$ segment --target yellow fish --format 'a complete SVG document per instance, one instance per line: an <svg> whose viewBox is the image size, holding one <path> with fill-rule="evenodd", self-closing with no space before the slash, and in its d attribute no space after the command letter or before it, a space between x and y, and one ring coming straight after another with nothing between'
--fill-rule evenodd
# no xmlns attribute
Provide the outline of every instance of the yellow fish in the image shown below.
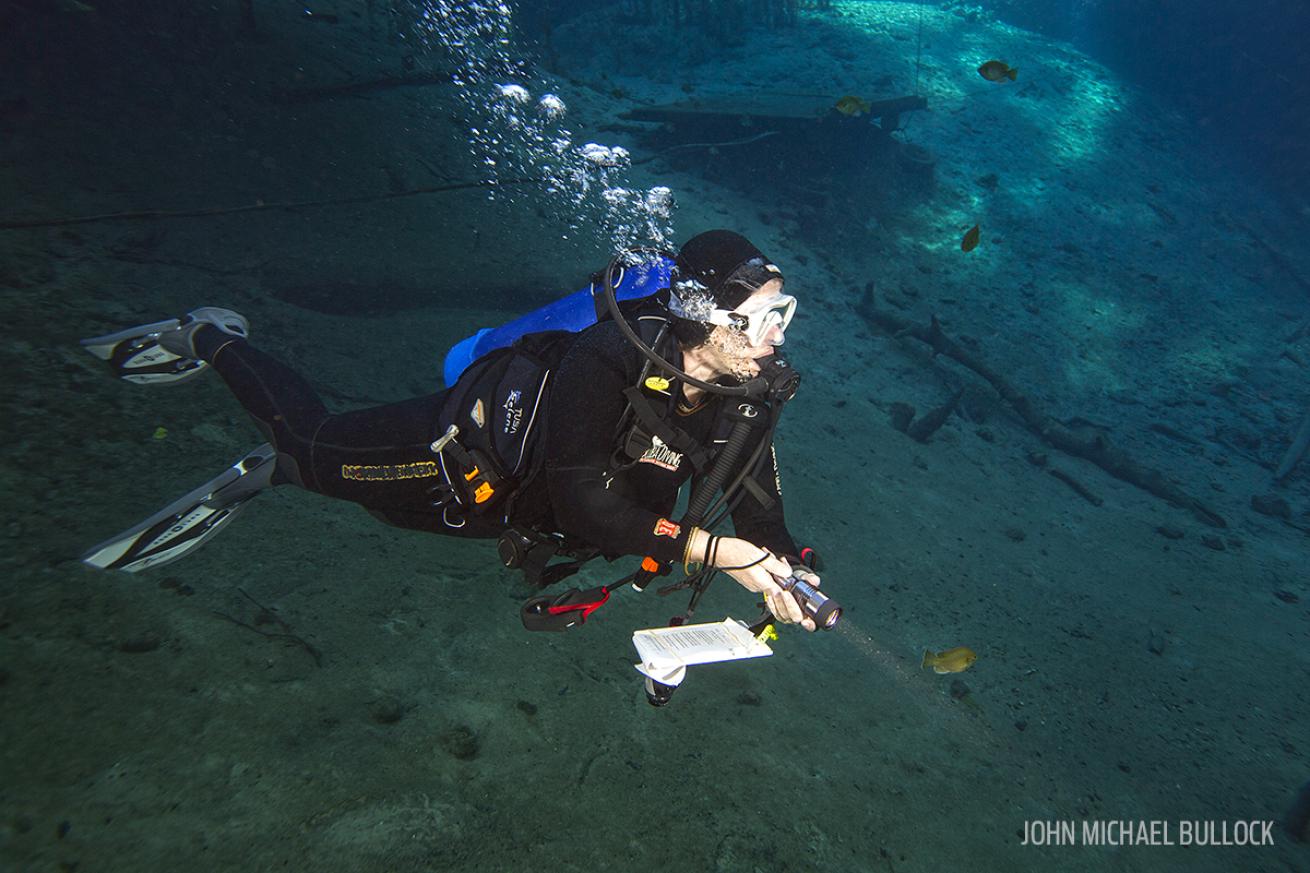
<svg viewBox="0 0 1310 873"><path fill-rule="evenodd" d="M974 249L978 245L980 238L980 225L975 225L966 232L961 242L961 251L968 252Z"/></svg>
<svg viewBox="0 0 1310 873"><path fill-rule="evenodd" d="M990 60L979 66L978 71L981 76L991 82L1003 82L1007 79L1013 82L1017 77L1017 68L1013 68L1003 61L995 60Z"/></svg>
<svg viewBox="0 0 1310 873"><path fill-rule="evenodd" d="M841 98L835 103L833 108L845 115L854 117L869 113L871 109L869 102L857 96L852 95L848 95Z"/></svg>
<svg viewBox="0 0 1310 873"><path fill-rule="evenodd" d="M977 654L967 647L956 647L935 654L929 650L924 651L921 667L926 668L930 667L938 674L958 673L968 669L977 659Z"/></svg>

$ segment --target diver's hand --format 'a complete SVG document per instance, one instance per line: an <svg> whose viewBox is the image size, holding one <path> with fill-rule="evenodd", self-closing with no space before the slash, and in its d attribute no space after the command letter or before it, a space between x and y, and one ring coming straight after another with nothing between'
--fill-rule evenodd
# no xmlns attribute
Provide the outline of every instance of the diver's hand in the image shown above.
<svg viewBox="0 0 1310 873"><path fill-rule="evenodd" d="M772 615L783 623L799 624L808 631L814 631L816 627L812 619L806 616L793 596L781 588L779 581L787 578L793 572L788 563L762 548L742 539L729 537L717 538L714 566L724 571L747 590L763 595L765 604Z"/></svg>

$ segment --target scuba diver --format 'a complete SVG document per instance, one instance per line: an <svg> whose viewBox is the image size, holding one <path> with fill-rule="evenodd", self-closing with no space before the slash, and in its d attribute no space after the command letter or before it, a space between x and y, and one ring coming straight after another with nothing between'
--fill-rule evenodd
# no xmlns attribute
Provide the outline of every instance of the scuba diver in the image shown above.
<svg viewBox="0 0 1310 873"><path fill-rule="evenodd" d="M236 510L266 487L287 484L360 504L380 519L396 526L457 536L497 538L501 561L544 589L594 557L641 556L643 568L615 585L534 598L523 609L528 629L559 630L585 620L622 583L639 588L681 566L687 578L660 591L694 589L686 620L716 570L725 572L748 590L763 595L766 610L782 623L830 627L840 610L817 593L818 579L785 525L772 437L781 408L794 393L799 378L778 352L796 308L795 298L783 292L782 272L743 236L723 229L697 234L674 255L619 256L591 283L581 331L537 329L453 367L447 357L446 390L374 408L331 414L305 378L249 343L249 322L236 312L210 307L82 342L127 382L175 382L215 369L269 441L223 473L84 557L94 567L135 571L178 559L228 524ZM680 488L693 481L687 513L673 521ZM712 530L731 515L735 536L714 536Z"/></svg>

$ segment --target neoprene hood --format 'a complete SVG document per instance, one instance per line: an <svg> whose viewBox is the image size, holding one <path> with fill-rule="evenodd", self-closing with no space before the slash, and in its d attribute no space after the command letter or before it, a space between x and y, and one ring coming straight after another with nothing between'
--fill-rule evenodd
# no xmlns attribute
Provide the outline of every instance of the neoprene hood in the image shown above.
<svg viewBox="0 0 1310 873"><path fill-rule="evenodd" d="M781 271L755 246L743 236L732 231L720 229L697 234L681 247L675 261L674 282L694 279L710 291L718 308L733 310L769 279L781 277Z"/></svg>

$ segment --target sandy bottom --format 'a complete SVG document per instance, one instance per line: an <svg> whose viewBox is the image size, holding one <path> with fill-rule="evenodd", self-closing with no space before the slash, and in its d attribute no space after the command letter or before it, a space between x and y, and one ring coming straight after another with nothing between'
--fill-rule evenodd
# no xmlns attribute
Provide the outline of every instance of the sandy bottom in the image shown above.
<svg viewBox="0 0 1310 873"><path fill-rule="evenodd" d="M683 604L625 590L585 629L558 636L525 634L515 612L531 591L497 565L493 546L391 530L354 507L284 488L260 497L216 540L182 562L133 576L95 573L77 562L83 550L217 473L263 439L215 377L165 389L115 383L77 339L212 303L249 315L257 344L301 368L336 409L381 403L436 389L441 352L458 339L575 288L605 259L606 241L562 231L523 197L464 191L359 205L0 231L4 549L0 551L0 864L14 870L444 870L1263 871L1305 869L1308 851L1280 831L1267 847L1021 846L1026 822L1161 820L1177 842L1182 822L1278 820L1310 773L1307 763L1307 473L1270 481L1305 406L1306 338L1285 341L1307 319L1305 218L1255 185L1193 125L1067 49L1019 32L930 11L920 86L931 102L905 134L936 157L936 186L928 193L862 198L886 173L833 169L831 218L800 205L785 173L749 192L659 161L634 169L631 184L675 189L678 238L718 225L743 231L782 265L801 306L786 346L805 381L777 440L790 528L825 555L824 585L847 609L835 633L784 632L770 660L697 669L667 709L649 708L632 665L631 629L661 624ZM269 96L304 83L391 72L402 50L344 16L336 30L272 20L261 43L203 43L203 64L176 49L177 35L46 21L82 60L63 68L48 59L10 87L31 109L1 123L0 182L5 218L208 207L351 196L478 177L448 91L439 86L284 105ZM638 78L600 51L558 83L579 133L642 149L630 125L599 131L634 101L682 100L687 79L724 92L748 82L835 93L911 90L912 20L902 5L868 3L747 43L701 63L676 56ZM1042 443L969 371L869 325L859 306L871 282L879 305L922 324L931 316L1058 420L1099 430L1227 520L1222 530ZM926 444L892 427L893 403L931 410L965 387L968 400ZM1032 73L998 95L973 72L979 53L1021 58ZM920 670L922 649L969 645L980 659L960 677ZM701 615L754 618L750 597L721 581ZM155 52L118 68L107 61L129 38ZM1272 494L1288 502L1286 520L1253 511L1251 497ZM627 564L590 567L582 587L625 575ZM1048 472L1062 470L1102 500L1095 506ZM984 242L966 257L958 239L977 222Z"/></svg>

